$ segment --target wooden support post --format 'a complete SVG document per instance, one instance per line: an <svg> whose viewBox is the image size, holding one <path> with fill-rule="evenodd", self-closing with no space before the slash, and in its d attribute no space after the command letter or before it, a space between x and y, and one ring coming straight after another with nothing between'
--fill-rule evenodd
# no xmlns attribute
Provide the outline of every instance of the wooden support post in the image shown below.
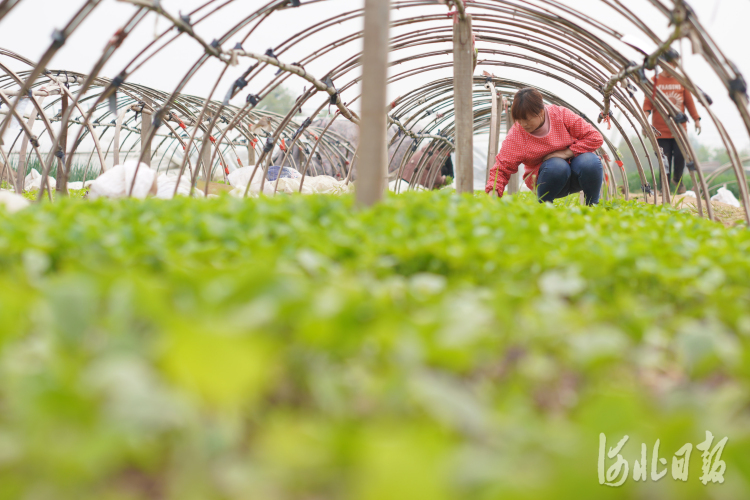
<svg viewBox="0 0 750 500"><path fill-rule="evenodd" d="M508 194L515 194L519 192L520 184L519 180L521 174L518 172L511 175L509 179L508 190ZM513 122L510 111L510 105L506 114L506 138L513 125Z"/></svg>
<svg viewBox="0 0 750 500"><path fill-rule="evenodd" d="M387 183L387 123L386 116L388 56L390 17L390 0L365 0L364 45L362 57L363 70L362 96L360 128L360 162L356 187L356 197L358 205L363 206L373 205L382 199Z"/></svg>
<svg viewBox="0 0 750 500"><path fill-rule="evenodd" d="M59 195L67 196L68 194L67 186L68 180L68 173L66 170L66 163L63 159L67 157L68 131L68 124L61 121L59 146L63 154L63 158L57 158L56 190ZM66 93L62 93L61 102L61 110L62 116L65 116L68 111L69 103L69 98ZM83 180L85 184L85 178Z"/></svg>
<svg viewBox="0 0 750 500"><path fill-rule="evenodd" d="M15 189L17 193L21 193L24 191L27 166L27 150L32 138L28 136L25 132L22 132L22 144L19 153L19 158L16 175ZM29 130L33 132L33 127L37 117L37 111L35 107L31 107L27 124Z"/></svg>
<svg viewBox="0 0 750 500"><path fill-rule="evenodd" d="M489 142L485 183L488 183L490 170L494 165L496 157L498 153L500 126L500 108L494 83L490 80L485 87L490 91L491 99L491 117L489 137Z"/></svg>
<svg viewBox="0 0 750 500"><path fill-rule="evenodd" d="M146 106L153 108L153 101L149 98L143 95L143 101L146 105L144 107L141 118L142 118L141 125L141 151L143 158L143 162L149 166L151 165L152 148L151 143L147 139L152 127L152 112ZM102 166L103 170L106 167Z"/></svg>
<svg viewBox="0 0 750 500"><path fill-rule="evenodd" d="M468 14L463 21L457 17L453 27L454 63L454 90L456 161L456 187L457 193L473 193L473 68L472 25L471 18Z"/></svg>

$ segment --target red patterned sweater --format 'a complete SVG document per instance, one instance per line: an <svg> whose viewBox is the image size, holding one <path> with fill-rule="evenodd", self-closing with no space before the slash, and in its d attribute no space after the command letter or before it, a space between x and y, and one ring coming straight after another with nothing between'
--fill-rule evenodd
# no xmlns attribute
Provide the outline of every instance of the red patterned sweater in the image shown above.
<svg viewBox="0 0 750 500"><path fill-rule="evenodd" d="M546 109L550 120L550 131L545 137L535 137L528 133L517 122L512 126L490 171L489 180L484 191L488 193L492 191L497 177L497 193L501 197L511 175L517 172L521 163L525 164L524 179L527 186L534 192L534 183L543 158L550 153L570 148L577 156L583 153L596 151L604 143L601 134L589 123L569 109L554 105L546 105Z"/></svg>

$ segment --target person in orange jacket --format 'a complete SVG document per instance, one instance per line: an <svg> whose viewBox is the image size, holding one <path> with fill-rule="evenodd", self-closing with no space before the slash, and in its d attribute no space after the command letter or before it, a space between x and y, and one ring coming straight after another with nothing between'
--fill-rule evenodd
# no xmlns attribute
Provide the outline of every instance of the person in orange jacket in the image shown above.
<svg viewBox="0 0 750 500"><path fill-rule="evenodd" d="M662 134L657 137L657 142L667 159L666 169L669 176L671 164L672 180L673 185L677 186L677 194L684 194L686 190L682 179L685 163L682 153L677 144L676 140L672 135L669 128L660 113L653 113L653 126ZM665 73L661 73L652 80L656 85L679 111L684 113L686 106L695 124L695 130L699 135L701 131L700 116L699 116L691 93L680 84L676 79ZM647 115L651 114L654 107L652 101L647 96L642 106ZM670 65L676 68L676 62L670 61ZM687 132L687 122L682 124Z"/></svg>

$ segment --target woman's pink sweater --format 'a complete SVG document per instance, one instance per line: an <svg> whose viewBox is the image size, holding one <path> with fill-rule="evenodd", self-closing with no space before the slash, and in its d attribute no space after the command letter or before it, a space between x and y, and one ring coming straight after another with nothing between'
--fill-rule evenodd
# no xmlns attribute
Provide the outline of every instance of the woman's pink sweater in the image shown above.
<svg viewBox="0 0 750 500"><path fill-rule="evenodd" d="M525 165L524 178L527 185L533 192L535 179L544 157L552 152L570 149L577 155L596 151L603 143L603 137L594 127L572 111L564 107L547 104L546 109L550 128L549 133L542 137L535 137L524 130L518 123L514 124L503 142L495 163L491 170L485 190L488 194L494 187L500 197L512 174L516 173L521 162Z"/></svg>

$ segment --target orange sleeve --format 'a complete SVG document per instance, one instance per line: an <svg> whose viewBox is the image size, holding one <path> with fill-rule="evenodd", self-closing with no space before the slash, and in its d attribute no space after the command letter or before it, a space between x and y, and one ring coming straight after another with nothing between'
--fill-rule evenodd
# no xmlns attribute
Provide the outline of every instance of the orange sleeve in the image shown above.
<svg viewBox="0 0 750 500"><path fill-rule="evenodd" d="M653 109L653 105L651 101L648 97L645 97L643 105L643 111L652 111Z"/></svg>
<svg viewBox="0 0 750 500"><path fill-rule="evenodd" d="M691 116L696 123L701 119L697 111L692 94L686 89L684 89L684 103L688 110Z"/></svg>
<svg viewBox="0 0 750 500"><path fill-rule="evenodd" d="M514 126L507 135L501 146L500 151L496 157L496 161L489 174L489 178L484 191L489 194L493 190L497 191L498 197L502 197L506 186L510 180L510 176L518 171L520 165L525 159L523 153L525 150L523 137L518 132Z"/></svg>

